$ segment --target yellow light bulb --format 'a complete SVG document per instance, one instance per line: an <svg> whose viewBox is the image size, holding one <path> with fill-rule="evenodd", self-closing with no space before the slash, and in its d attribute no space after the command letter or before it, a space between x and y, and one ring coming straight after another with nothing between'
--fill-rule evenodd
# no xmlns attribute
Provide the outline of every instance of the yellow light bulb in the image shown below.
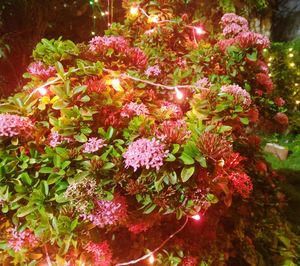
<svg viewBox="0 0 300 266"><path fill-rule="evenodd" d="M287 49L290 51L291 51L294 49L292 48Z"/></svg>
<svg viewBox="0 0 300 266"><path fill-rule="evenodd" d="M47 94L47 92L48 92L46 88L38 88L38 92L42 95L43 95L43 96Z"/></svg>
<svg viewBox="0 0 300 266"><path fill-rule="evenodd" d="M299 84L297 83L294 84L295 86L299 86Z"/></svg>
<svg viewBox="0 0 300 266"><path fill-rule="evenodd" d="M266 64L270 67L271 65L271 63Z"/></svg>
<svg viewBox="0 0 300 266"><path fill-rule="evenodd" d="M194 215L191 217L191 218L197 221L199 221L201 218L202 217L198 214Z"/></svg>
<svg viewBox="0 0 300 266"><path fill-rule="evenodd" d="M181 98L182 100L184 96L182 92L180 90L179 91L177 87L175 87L176 95L177 99L181 100Z"/></svg>
<svg viewBox="0 0 300 266"><path fill-rule="evenodd" d="M148 260L149 262L149 264L153 264L155 261L155 259L152 253Z"/></svg>
<svg viewBox="0 0 300 266"><path fill-rule="evenodd" d="M291 67L295 67L295 63L293 62L291 63L290 64Z"/></svg>
<svg viewBox="0 0 300 266"><path fill-rule="evenodd" d="M130 9L130 15L135 16L137 16L139 12L139 8L135 6L132 6Z"/></svg>
<svg viewBox="0 0 300 266"><path fill-rule="evenodd" d="M93 31L90 33L93 35L95 35L95 32Z"/></svg>
<svg viewBox="0 0 300 266"><path fill-rule="evenodd" d="M194 28L197 35L202 35L206 33L203 29L202 27L196 27Z"/></svg>
<svg viewBox="0 0 300 266"><path fill-rule="evenodd" d="M288 57L289 56L290 57L294 57L294 54L293 53L289 53Z"/></svg>

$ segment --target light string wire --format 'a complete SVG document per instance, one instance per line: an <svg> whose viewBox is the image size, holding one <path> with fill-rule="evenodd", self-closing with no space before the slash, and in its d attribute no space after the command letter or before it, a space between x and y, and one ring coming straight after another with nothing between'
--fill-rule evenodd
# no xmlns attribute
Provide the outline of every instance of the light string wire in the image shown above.
<svg viewBox="0 0 300 266"><path fill-rule="evenodd" d="M155 253L161 249L164 245L176 235L184 229L188 222L189 218L188 216L187 216L184 223L183 224L179 229L172 234L166 239L156 248L149 253L137 259L126 262L116 264L115 266L121 266L133 264L137 263L150 257Z"/></svg>
<svg viewBox="0 0 300 266"><path fill-rule="evenodd" d="M132 76L128 74L123 73L118 76L130 79L135 81L144 83L152 86L170 90L175 90L175 91L181 88L183 89L188 88L197 88L197 86L193 85L181 85L171 86L153 82L135 77ZM33 90L28 96L24 103L25 104L26 104L33 94L40 90L41 89L54 84L58 81L62 79L62 77L57 77L54 79L49 81ZM89 69L94 68L91 66L86 66L82 68L76 68L69 72L64 73L64 77L72 73L74 73L80 70L85 69ZM110 74L114 74L114 76L116 72L112 70L105 68L101 69Z"/></svg>

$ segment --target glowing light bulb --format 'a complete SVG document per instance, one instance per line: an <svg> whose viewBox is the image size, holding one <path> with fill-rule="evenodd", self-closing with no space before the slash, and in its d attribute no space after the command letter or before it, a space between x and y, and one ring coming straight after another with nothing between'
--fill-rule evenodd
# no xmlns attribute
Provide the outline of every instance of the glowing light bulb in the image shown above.
<svg viewBox="0 0 300 266"><path fill-rule="evenodd" d="M266 64L270 67L271 65L271 63Z"/></svg>
<svg viewBox="0 0 300 266"><path fill-rule="evenodd" d="M95 35L95 32L93 31L90 33L93 35Z"/></svg>
<svg viewBox="0 0 300 266"><path fill-rule="evenodd" d="M300 101L298 100L295 101L295 102L297 105L300 104Z"/></svg>
<svg viewBox="0 0 300 266"><path fill-rule="evenodd" d="M113 86L120 86L120 80L117 78L115 78L111 80L112 87Z"/></svg>
<svg viewBox="0 0 300 266"><path fill-rule="evenodd" d="M265 48L264 47L263 52L267 52L269 50Z"/></svg>
<svg viewBox="0 0 300 266"><path fill-rule="evenodd" d="M98 3L98 0L94 0L95 3Z"/></svg>
<svg viewBox="0 0 300 266"><path fill-rule="evenodd" d="M293 53L289 53L288 56L292 58L293 56L294 58L294 54Z"/></svg>
<svg viewBox="0 0 300 266"><path fill-rule="evenodd" d="M182 100L184 96L182 92L180 90L179 91L177 87L175 87L176 95L177 99L181 100L181 98Z"/></svg>
<svg viewBox="0 0 300 266"><path fill-rule="evenodd" d="M38 92L42 95L43 95L43 96L47 94L47 92L48 92L46 88L38 88Z"/></svg>
<svg viewBox="0 0 300 266"><path fill-rule="evenodd" d="M194 28L197 35L202 35L206 33L203 29L202 27L196 27Z"/></svg>
<svg viewBox="0 0 300 266"><path fill-rule="evenodd" d="M96 19L98 17L94 16L93 15L93 19Z"/></svg>
<svg viewBox="0 0 300 266"><path fill-rule="evenodd" d="M155 262L155 258L154 257L152 253L148 260L150 264L153 264Z"/></svg>
<svg viewBox="0 0 300 266"><path fill-rule="evenodd" d="M296 83L293 85L298 86L299 86L299 83Z"/></svg>
<svg viewBox="0 0 300 266"><path fill-rule="evenodd" d="M191 218L197 221L199 221L201 218L202 217L198 214L191 216Z"/></svg>
<svg viewBox="0 0 300 266"><path fill-rule="evenodd" d="M107 11L105 11L105 15L109 15L109 12Z"/></svg>
<svg viewBox="0 0 300 266"><path fill-rule="evenodd" d="M111 25L111 23L110 23L107 24L109 28Z"/></svg>
<svg viewBox="0 0 300 266"><path fill-rule="evenodd" d="M289 48L288 51L292 51L293 49L294 48Z"/></svg>
<svg viewBox="0 0 300 266"><path fill-rule="evenodd" d="M159 21L159 17L156 15L151 15L148 19L149 22L152 23L158 23Z"/></svg>
<svg viewBox="0 0 300 266"><path fill-rule="evenodd" d="M105 14L102 10L101 15L101 16L105 16Z"/></svg>
<svg viewBox="0 0 300 266"><path fill-rule="evenodd" d="M291 63L290 64L291 67L295 67L295 63L293 62Z"/></svg>
<svg viewBox="0 0 300 266"><path fill-rule="evenodd" d="M269 59L267 60L272 61L273 59L273 57L269 57Z"/></svg>
<svg viewBox="0 0 300 266"><path fill-rule="evenodd" d="M132 6L130 9L130 14L133 16L137 16L139 12L139 8L136 6Z"/></svg>

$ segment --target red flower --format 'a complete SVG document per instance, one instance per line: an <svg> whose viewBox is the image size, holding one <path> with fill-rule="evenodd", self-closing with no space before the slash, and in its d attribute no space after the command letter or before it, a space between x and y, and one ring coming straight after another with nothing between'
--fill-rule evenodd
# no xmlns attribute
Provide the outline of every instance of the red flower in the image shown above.
<svg viewBox="0 0 300 266"><path fill-rule="evenodd" d="M250 122L255 123L258 121L259 117L259 111L256 109L250 109L247 114L249 118Z"/></svg>
<svg viewBox="0 0 300 266"><path fill-rule="evenodd" d="M273 83L269 76L270 75L268 75L264 73L260 73L256 74L256 80L258 84L264 86L267 92L267 93L271 93L273 89Z"/></svg>
<svg viewBox="0 0 300 266"><path fill-rule="evenodd" d="M229 178L231 181L235 190L244 198L248 198L250 193L253 189L253 185L251 180L249 176L245 173L239 172L234 172L230 174Z"/></svg>
<svg viewBox="0 0 300 266"><path fill-rule="evenodd" d="M182 262L182 266L197 266L197 258L190 256L188 256L184 258Z"/></svg>
<svg viewBox="0 0 300 266"><path fill-rule="evenodd" d="M274 103L279 107L283 107L281 106L285 105L285 100L280 97L276 97L274 101Z"/></svg>
<svg viewBox="0 0 300 266"><path fill-rule="evenodd" d="M268 169L266 163L262 161L258 161L257 163L256 161L256 170L260 172L267 172Z"/></svg>
<svg viewBox="0 0 300 266"><path fill-rule="evenodd" d="M274 120L281 125L286 126L288 125L289 121L288 116L284 113L278 112L280 113L278 113L274 116Z"/></svg>
<svg viewBox="0 0 300 266"><path fill-rule="evenodd" d="M84 248L87 252L91 254L93 262L95 266L110 266L112 261L112 253L107 242L105 241L106 242L98 243L89 242Z"/></svg>

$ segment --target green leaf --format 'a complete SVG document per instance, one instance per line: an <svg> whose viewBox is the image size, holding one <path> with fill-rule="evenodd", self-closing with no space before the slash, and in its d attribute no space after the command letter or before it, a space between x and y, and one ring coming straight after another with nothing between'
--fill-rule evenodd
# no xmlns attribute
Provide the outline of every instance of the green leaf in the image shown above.
<svg viewBox="0 0 300 266"><path fill-rule="evenodd" d="M90 97L87 95L83 96L80 100L82 102L89 102L90 101Z"/></svg>
<svg viewBox="0 0 300 266"><path fill-rule="evenodd" d="M187 153L183 152L181 156L179 157L183 162L183 163L187 165L191 165L195 163L193 162L195 162L193 158L188 155Z"/></svg>
<svg viewBox="0 0 300 266"><path fill-rule="evenodd" d="M149 214L156 208L156 204L154 204L152 205L143 212L145 214Z"/></svg>
<svg viewBox="0 0 300 266"><path fill-rule="evenodd" d="M241 117L240 120L243 124L248 125L249 123L249 119L246 117Z"/></svg>
<svg viewBox="0 0 300 266"><path fill-rule="evenodd" d="M23 173L19 175L19 176L24 183L28 185L31 185L32 184L32 180L27 172L23 172Z"/></svg>
<svg viewBox="0 0 300 266"><path fill-rule="evenodd" d="M86 85L83 85L75 87L73 91L73 95L75 95L79 93L84 92L86 91L87 87Z"/></svg>
<svg viewBox="0 0 300 266"><path fill-rule="evenodd" d="M194 166L190 166L190 167L185 166L182 170L181 173L181 178L182 182L184 182L188 181L193 174L194 174L195 168Z"/></svg>
<svg viewBox="0 0 300 266"><path fill-rule="evenodd" d="M79 141L77 142L85 143L87 140L87 136L86 138L85 134L81 133L82 134L78 134L74 136L75 140Z"/></svg>
<svg viewBox="0 0 300 266"><path fill-rule="evenodd" d="M49 187L47 181L43 180L42 179L41 183L43 194L47 196L49 193Z"/></svg>
<svg viewBox="0 0 300 266"><path fill-rule="evenodd" d="M17 217L21 217L19 218L26 216L31 213L38 209L38 207L36 206L28 205L26 206L20 207L17 212Z"/></svg>
<svg viewBox="0 0 300 266"><path fill-rule="evenodd" d="M257 59L257 51L253 51L250 55L248 52L247 57L248 59L252 61L256 61Z"/></svg>
<svg viewBox="0 0 300 266"><path fill-rule="evenodd" d="M41 173L47 173L45 174L49 173L52 173L53 169L52 167L43 167L38 171Z"/></svg>
<svg viewBox="0 0 300 266"><path fill-rule="evenodd" d="M219 201L217 197L213 194L210 193L206 195L206 198L209 203L214 204L218 202Z"/></svg>

